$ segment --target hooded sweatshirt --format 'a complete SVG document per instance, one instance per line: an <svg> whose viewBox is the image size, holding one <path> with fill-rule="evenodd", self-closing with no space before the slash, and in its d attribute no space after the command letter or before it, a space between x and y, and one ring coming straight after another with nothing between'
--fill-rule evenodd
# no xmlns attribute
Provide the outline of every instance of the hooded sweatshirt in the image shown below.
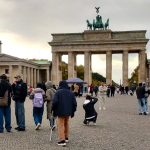
<svg viewBox="0 0 150 150"><path fill-rule="evenodd" d="M62 117L65 116L72 116L73 118L74 114L75 110L76 112L77 103L74 95L69 89L67 82L64 80L62 81L60 81L58 90L56 92L54 96L54 98L52 102L52 109L54 113L54 116Z"/></svg>

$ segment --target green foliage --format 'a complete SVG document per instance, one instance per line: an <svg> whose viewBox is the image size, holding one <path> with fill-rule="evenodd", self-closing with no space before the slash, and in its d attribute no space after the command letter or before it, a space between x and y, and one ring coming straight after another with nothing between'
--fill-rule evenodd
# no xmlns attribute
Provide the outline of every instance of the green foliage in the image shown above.
<svg viewBox="0 0 150 150"><path fill-rule="evenodd" d="M68 64L64 62L62 62L61 65L62 74L62 78L63 80L67 80L68 78Z"/></svg>
<svg viewBox="0 0 150 150"><path fill-rule="evenodd" d="M77 71L77 77L83 80L84 80L84 67L85 66L81 65L76 67Z"/></svg>
<svg viewBox="0 0 150 150"><path fill-rule="evenodd" d="M98 73L92 73L92 81L93 85L100 85L102 83L106 83L106 78L101 75ZM62 74L62 78L63 80L67 80L68 78L68 64L64 62L62 62L61 65ZM82 65L78 65L80 66L75 66L75 70L77 71L77 77L83 80L84 80L84 66ZM114 82L113 80L113 84L117 84Z"/></svg>
<svg viewBox="0 0 150 150"><path fill-rule="evenodd" d="M129 80L129 86L133 86L131 85L136 84L137 86L138 82L138 74L139 66L137 66L131 74L131 78Z"/></svg>

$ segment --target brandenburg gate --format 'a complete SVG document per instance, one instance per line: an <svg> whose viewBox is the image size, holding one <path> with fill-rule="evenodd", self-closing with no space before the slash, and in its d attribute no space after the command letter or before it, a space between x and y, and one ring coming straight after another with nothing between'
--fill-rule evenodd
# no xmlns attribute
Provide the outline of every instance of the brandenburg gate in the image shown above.
<svg viewBox="0 0 150 150"><path fill-rule="evenodd" d="M92 81L91 76L91 54L106 54L106 84L112 84L112 54L122 54L122 62L123 60L122 71L123 69L122 76L123 84L124 86L128 85L128 53L138 53L139 55L139 82L143 82L146 81L146 60L147 60L145 51L146 49L146 45L149 40L145 38L146 30L130 31L113 31L108 29L109 25L109 19L107 19L106 23L103 23L102 18L99 14L99 7L95 7L97 15L95 19L93 19L93 23L92 25L88 19L87 22L87 27L90 28L82 33L70 33L52 34L52 41L48 43L52 48L52 80L54 84L58 84L61 79L62 81L61 60L62 55L68 55L68 78L76 77L77 73L76 72L76 55L80 54L84 54L84 80L90 85ZM98 67L100 65L100 64L96 66Z"/></svg>
<svg viewBox="0 0 150 150"><path fill-rule="evenodd" d="M123 85L128 85L128 54L131 53L138 53L139 55L139 82L143 82L146 81L146 55L145 51L146 45L148 41L145 37L146 32L145 30L139 31L124 31L114 32L110 30L106 29L108 30L87 30L82 33L78 33L58 34L52 34L53 39L49 43L52 47L52 81L57 85L62 78L61 65L61 59L62 55L67 54L68 56L68 78L76 77L76 55L79 54L84 54L84 79L89 85L91 82L91 55L94 54L106 54L106 83L111 85L112 81L112 54L118 54L122 53L122 59L123 63L122 67L123 73L122 72ZM98 67L100 64L96 66Z"/></svg>

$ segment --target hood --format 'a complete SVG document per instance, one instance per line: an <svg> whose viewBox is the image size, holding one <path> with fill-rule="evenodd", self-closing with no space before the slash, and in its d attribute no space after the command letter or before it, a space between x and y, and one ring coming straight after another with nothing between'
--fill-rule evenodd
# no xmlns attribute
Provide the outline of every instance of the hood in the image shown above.
<svg viewBox="0 0 150 150"><path fill-rule="evenodd" d="M34 91L34 93L42 93L44 91L40 88L35 88Z"/></svg>
<svg viewBox="0 0 150 150"><path fill-rule="evenodd" d="M47 90L48 89L53 88L53 85L51 81L47 81L45 84Z"/></svg>
<svg viewBox="0 0 150 150"><path fill-rule="evenodd" d="M68 89L69 89L67 82L64 80L63 80L59 82L59 89L65 89L63 88Z"/></svg>

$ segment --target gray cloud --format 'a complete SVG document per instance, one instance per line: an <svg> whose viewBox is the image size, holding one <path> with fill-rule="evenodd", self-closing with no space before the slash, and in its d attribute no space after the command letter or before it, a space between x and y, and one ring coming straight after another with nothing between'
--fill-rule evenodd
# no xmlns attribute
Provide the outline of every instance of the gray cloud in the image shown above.
<svg viewBox="0 0 150 150"><path fill-rule="evenodd" d="M103 1L97 0L43 0L0 0L0 34L11 33L11 35L18 35L22 43L18 43L24 47L35 47L32 45L37 45L38 49L42 51L51 49L47 42L52 40L51 33L58 33L83 32L86 28L86 19L93 20L96 16L95 6L100 6L100 14L103 18L104 23L108 17L110 20L110 27L113 31L122 30L150 30L149 12L150 0L105 0ZM120 56L113 56L113 59L120 60ZM12 53L15 51L15 46L19 39L17 39L16 42L12 48L14 50ZM100 58L103 61L105 61L105 56ZM147 38L150 38L150 31L147 35ZM150 42L147 47L150 49ZM7 40L7 44L12 41ZM3 38L0 39L3 43ZM26 55L31 55L30 53ZM24 57L27 58L27 56Z"/></svg>

